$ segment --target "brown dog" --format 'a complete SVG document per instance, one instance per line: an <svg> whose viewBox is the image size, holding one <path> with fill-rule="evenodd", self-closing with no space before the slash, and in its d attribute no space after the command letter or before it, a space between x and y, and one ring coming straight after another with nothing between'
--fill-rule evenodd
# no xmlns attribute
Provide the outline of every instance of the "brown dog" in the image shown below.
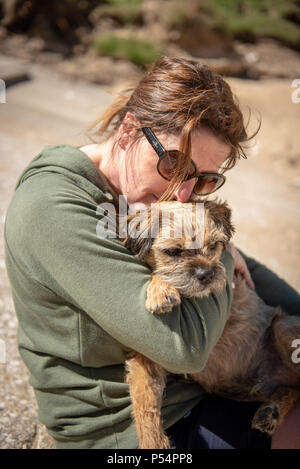
<svg viewBox="0 0 300 469"><path fill-rule="evenodd" d="M252 426L270 435L300 397L300 365L292 361L292 344L295 339L300 337L300 318L286 315L279 307L275 308L266 305L255 292L249 289L241 276L237 275L233 277L235 286L231 311L222 334L202 371L189 376L200 384L208 392L238 400L263 402L254 416ZM181 237L173 236L177 226L182 222L182 212L186 205L175 202L163 202L152 205L152 211L147 210L139 221L139 233L134 237L128 236L123 242L136 256L151 268L152 274L147 291L146 307L150 312L159 314L171 311L175 304L180 304L181 296L192 297L202 297L222 291L226 284L225 270L220 258L234 231L231 221L231 212L227 204L214 201L204 201L204 217L200 224L195 210L190 216L190 222ZM164 432L161 419L161 407L167 372L160 366L137 352L133 352L133 356L126 361L127 374L126 379L130 386L130 392L140 449L169 448L169 441ZM190 248L199 229L203 231L202 246ZM165 210L173 213L173 225L170 220L162 221L161 213ZM169 237L162 236L165 226L172 225ZM155 226L155 236L149 236L149 226Z"/></svg>

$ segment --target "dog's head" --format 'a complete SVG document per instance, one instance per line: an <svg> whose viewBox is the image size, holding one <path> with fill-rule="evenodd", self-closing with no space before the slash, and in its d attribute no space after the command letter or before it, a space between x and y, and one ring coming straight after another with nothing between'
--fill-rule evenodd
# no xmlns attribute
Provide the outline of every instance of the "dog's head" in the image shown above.
<svg viewBox="0 0 300 469"><path fill-rule="evenodd" d="M130 217L128 225L128 236L122 243L142 261L149 265L153 272L177 288L180 293L185 296L204 296L212 292L220 292L225 286L226 281L224 267L220 260L222 254L233 234L234 230L231 221L231 211L227 203L215 201L194 202L183 204L176 201L164 202L153 204L135 216Z"/></svg>

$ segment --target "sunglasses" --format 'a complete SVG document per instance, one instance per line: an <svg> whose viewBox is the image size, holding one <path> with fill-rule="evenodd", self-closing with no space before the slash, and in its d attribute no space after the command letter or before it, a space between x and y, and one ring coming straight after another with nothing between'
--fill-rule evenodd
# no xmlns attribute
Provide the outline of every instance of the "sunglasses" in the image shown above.
<svg viewBox="0 0 300 469"><path fill-rule="evenodd" d="M174 174L177 164L178 157L181 153L177 150L166 150L149 127L143 127L142 130L145 136L157 154L159 159L157 165L157 171L163 178L169 181L171 180ZM191 179L198 178L192 191L198 195L207 195L216 191L225 183L226 179L224 175L217 173L198 172L195 163L191 160L189 169L185 181Z"/></svg>

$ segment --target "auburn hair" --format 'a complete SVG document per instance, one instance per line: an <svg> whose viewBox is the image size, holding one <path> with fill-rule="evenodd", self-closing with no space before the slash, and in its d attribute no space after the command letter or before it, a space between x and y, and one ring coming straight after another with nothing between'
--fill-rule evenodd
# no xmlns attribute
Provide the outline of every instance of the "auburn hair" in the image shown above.
<svg viewBox="0 0 300 469"><path fill-rule="evenodd" d="M161 56L156 62L148 67L147 71L136 86L131 86L118 95L115 101L88 127L88 131L93 130L96 135L110 137L115 134L122 122L127 112L134 114L140 123L139 129L143 127L149 127L156 133L174 134L180 137L180 150L182 154L178 159L177 167L167 189L159 201L168 200L183 181L188 171L190 161L191 143L191 132L202 126L206 126L231 147L231 152L223 168L223 172L233 167L239 157L247 158L242 145L256 135L260 127L260 122L255 133L248 138L244 122L244 118L237 99L233 94L230 87L220 74L213 71L207 66L191 59ZM144 136L140 130L136 134L134 143Z"/></svg>

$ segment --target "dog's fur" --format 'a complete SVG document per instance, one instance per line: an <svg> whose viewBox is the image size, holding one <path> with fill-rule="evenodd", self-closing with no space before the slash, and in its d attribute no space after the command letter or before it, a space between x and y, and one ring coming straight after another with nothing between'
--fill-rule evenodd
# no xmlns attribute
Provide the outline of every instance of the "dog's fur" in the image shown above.
<svg viewBox="0 0 300 469"><path fill-rule="evenodd" d="M252 426L270 435L300 397L300 365L293 363L291 356L293 351L292 344L293 340L300 337L300 318L286 315L279 307L274 308L267 305L247 286L243 277L235 274L232 307L222 335L210 354L205 366L200 372L188 376L200 383L207 392L238 400L263 402L254 416ZM181 239L161 237L161 226L158 230L155 238L143 237L144 230L153 222L153 212L149 212L140 225L140 235L136 238L127 237L123 242L136 256L151 268L152 274L147 291L146 307L150 312L158 314L168 312L181 301L181 296L192 297L202 297L222 291L226 285L225 270L220 258L234 231L231 221L231 211L227 204L216 201L205 201L205 221L204 244L201 249L186 249L187 242L192 239L193 233L185 234ZM161 419L161 407L167 372L163 367L134 351L132 355L126 362L126 379L130 386L130 392L140 448L161 449L170 447L168 439L164 432ZM176 224L176 210L186 205L176 202L155 203L156 210L171 210ZM197 228L198 221L195 216L191 225L193 229Z"/></svg>

